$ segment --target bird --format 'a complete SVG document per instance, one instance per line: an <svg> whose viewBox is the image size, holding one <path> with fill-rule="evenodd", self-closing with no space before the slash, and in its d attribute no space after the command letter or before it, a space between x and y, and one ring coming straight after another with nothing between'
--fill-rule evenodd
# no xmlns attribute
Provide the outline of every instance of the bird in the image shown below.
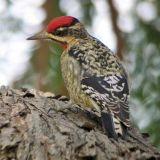
<svg viewBox="0 0 160 160"><path fill-rule="evenodd" d="M58 43L63 47L63 51L60 58L61 71L63 79L69 95L70 101L81 106L90 108L93 112L98 113L99 117L101 118L102 126L104 130L108 137L113 139L118 140L119 137L126 138L130 125L129 102L130 89L129 84L128 75L119 58L105 45L101 41L94 37L90 35L81 22L76 18L72 16L61 16L52 19L44 30L28 38L28 40L49 40Z"/></svg>

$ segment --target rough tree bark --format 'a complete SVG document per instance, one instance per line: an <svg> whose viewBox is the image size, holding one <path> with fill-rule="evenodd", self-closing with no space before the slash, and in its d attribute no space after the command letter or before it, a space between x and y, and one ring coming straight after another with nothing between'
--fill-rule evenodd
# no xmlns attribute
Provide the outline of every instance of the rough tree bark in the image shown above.
<svg viewBox="0 0 160 160"><path fill-rule="evenodd" d="M70 103L65 98L61 97L55 97L50 94L41 92L34 90L26 90L24 89L16 90L5 87L1 87L0 92L0 160L16 159L21 160L90 160L123 159L129 160L142 159L160 159L160 153L151 145L146 142L147 140L140 135L136 129L131 131L136 138L128 137L128 140L119 139L118 142L108 138L103 132L99 118L89 111L79 108L81 107L72 106L67 109L63 108Z"/></svg>

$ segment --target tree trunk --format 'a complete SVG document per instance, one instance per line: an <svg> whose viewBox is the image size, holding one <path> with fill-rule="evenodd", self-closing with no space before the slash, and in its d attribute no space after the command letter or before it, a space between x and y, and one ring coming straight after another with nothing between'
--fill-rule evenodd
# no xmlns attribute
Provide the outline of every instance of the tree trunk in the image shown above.
<svg viewBox="0 0 160 160"><path fill-rule="evenodd" d="M135 136L129 136L127 140L122 140L120 137L118 141L109 138L105 135L101 126L100 119L92 112L77 106L69 105L69 103L65 97L60 97L34 90L28 90L24 89L16 90L5 87L1 87L0 92L0 160L16 159L21 160L89 160L124 159L128 160L143 159L160 159L160 153L151 145L146 142L147 140L140 135L136 129L129 131ZM64 108L70 106L66 109Z"/></svg>

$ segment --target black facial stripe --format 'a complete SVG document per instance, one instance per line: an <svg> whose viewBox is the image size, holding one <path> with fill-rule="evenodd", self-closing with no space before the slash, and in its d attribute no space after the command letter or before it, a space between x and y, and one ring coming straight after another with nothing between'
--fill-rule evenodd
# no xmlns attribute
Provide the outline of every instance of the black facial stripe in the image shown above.
<svg viewBox="0 0 160 160"><path fill-rule="evenodd" d="M60 31L60 28L57 28L52 34L59 36L64 36L68 34L68 30L66 27L62 29L62 27Z"/></svg>

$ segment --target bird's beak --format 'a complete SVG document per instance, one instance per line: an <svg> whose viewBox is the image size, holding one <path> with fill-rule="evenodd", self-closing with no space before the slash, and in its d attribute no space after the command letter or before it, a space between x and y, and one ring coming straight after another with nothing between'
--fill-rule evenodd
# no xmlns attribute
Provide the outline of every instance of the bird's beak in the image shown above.
<svg viewBox="0 0 160 160"><path fill-rule="evenodd" d="M41 31L43 32L40 32L26 39L29 40L44 40L49 39L48 34L46 31Z"/></svg>

